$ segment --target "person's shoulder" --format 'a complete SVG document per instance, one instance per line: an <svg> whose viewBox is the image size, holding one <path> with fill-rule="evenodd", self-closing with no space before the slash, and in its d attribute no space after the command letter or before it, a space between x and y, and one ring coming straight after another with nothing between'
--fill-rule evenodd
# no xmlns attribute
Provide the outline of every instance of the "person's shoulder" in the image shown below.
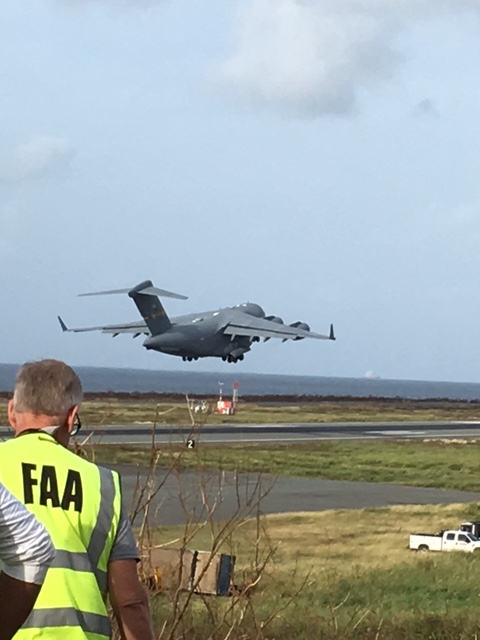
<svg viewBox="0 0 480 640"><path fill-rule="evenodd" d="M77 458L77 464L80 468L80 470L84 469L88 474L88 472L92 473L94 472L98 473L102 477L112 477L115 479L119 477L119 475L117 471L96 463L76 454L74 451L69 450L69 453Z"/></svg>
<svg viewBox="0 0 480 640"><path fill-rule="evenodd" d="M94 473L92 472L102 473L103 467L93 461L82 455L73 449L69 447L65 447L59 443L59 447L58 451L63 455L64 461L68 461L78 469L81 471L83 470L87 473Z"/></svg>
<svg viewBox="0 0 480 640"><path fill-rule="evenodd" d="M101 474L110 474L116 477L120 475L119 474L116 470L103 465L98 464L94 465L99 469Z"/></svg>
<svg viewBox="0 0 480 640"><path fill-rule="evenodd" d="M78 465L83 465L86 469L92 470L95 469L101 474L110 472L111 470L104 466L99 464L94 461L90 460L82 455L80 455L73 450L69 448L70 449L64 449L68 452L69 456L73 456L77 461Z"/></svg>

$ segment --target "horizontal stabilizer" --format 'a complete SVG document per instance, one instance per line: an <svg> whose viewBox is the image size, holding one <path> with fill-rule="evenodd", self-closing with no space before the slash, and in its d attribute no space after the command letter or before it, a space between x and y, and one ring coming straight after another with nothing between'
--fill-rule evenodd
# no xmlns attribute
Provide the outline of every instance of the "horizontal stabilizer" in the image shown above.
<svg viewBox="0 0 480 640"><path fill-rule="evenodd" d="M146 286L139 289L138 287L132 288L125 288L95 292L90 292L79 294L79 297L83 297L103 295L120 294L128 294L135 289L137 293L141 293L142 295L159 296L177 299L186 300L187 296L161 289L154 286L147 280Z"/></svg>

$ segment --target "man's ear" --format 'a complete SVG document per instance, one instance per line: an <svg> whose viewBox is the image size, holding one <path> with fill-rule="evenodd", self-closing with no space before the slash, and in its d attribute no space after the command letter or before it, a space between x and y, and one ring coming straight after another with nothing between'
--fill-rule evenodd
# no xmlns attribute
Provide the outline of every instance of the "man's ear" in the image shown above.
<svg viewBox="0 0 480 640"><path fill-rule="evenodd" d="M12 398L8 403L8 419L10 426L14 429L16 429L17 423L16 415L15 413L14 406L14 402Z"/></svg>
<svg viewBox="0 0 480 640"><path fill-rule="evenodd" d="M80 406L76 405L69 409L69 410L67 414L67 419L66 421L68 429L68 433L69 433L73 430L74 426L75 417L78 412L79 407Z"/></svg>

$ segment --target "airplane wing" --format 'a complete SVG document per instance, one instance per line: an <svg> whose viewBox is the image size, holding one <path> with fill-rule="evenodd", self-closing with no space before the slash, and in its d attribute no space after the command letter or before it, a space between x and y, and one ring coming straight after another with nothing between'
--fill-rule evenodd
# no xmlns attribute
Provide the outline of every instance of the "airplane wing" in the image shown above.
<svg viewBox="0 0 480 640"><path fill-rule="evenodd" d="M79 332L100 331L103 333L117 335L121 333L126 333L134 334L134 336L142 334L150 335L150 332L144 322L138 322L114 325L109 325L80 328L69 328L65 323L60 316L57 317L63 332L73 332L77 333Z"/></svg>
<svg viewBox="0 0 480 640"><path fill-rule="evenodd" d="M234 336L240 336L266 338L280 338L284 340L299 338L309 338L331 340L335 340L333 325L330 326L330 331L329 335L324 335L288 325L278 324L269 320L255 317L244 313L236 314L229 320L225 324L222 328L224 334Z"/></svg>

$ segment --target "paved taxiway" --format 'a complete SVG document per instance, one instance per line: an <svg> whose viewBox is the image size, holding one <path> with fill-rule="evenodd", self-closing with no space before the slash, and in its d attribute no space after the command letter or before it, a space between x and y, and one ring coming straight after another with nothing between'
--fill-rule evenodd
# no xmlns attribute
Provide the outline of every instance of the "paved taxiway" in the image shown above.
<svg viewBox="0 0 480 640"><path fill-rule="evenodd" d="M241 474L237 477L232 473L186 471L180 474L169 474L163 469L158 469L154 477L150 478L152 490L158 490L150 508L151 522L159 525L182 524L190 520L197 522L206 521L208 510L213 509L213 519L221 520L255 515L257 503L262 514L297 512L316 512L331 509L349 509L370 508L395 505L464 503L480 501L480 493L403 486L375 483L336 481L315 479L263 476L257 485L257 474ZM126 507L130 507L137 483L145 480L145 471L129 465L114 465L121 474Z"/></svg>

